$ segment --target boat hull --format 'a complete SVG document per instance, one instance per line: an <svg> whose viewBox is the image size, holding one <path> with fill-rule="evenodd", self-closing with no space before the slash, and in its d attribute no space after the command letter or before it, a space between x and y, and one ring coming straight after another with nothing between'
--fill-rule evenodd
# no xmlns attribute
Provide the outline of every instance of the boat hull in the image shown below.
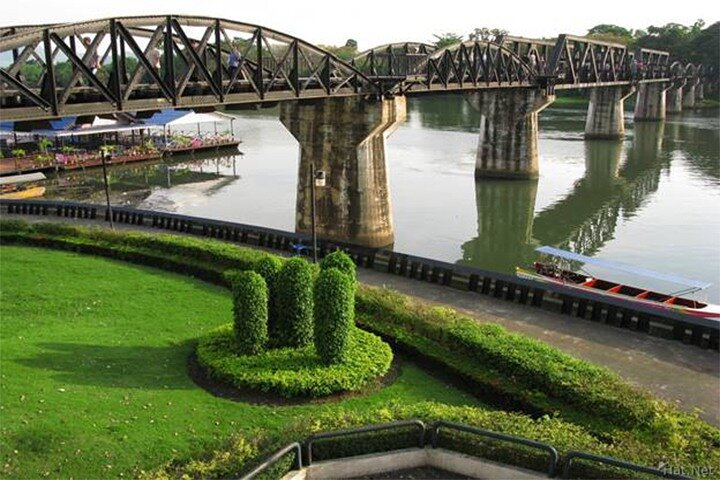
<svg viewBox="0 0 720 480"><path fill-rule="evenodd" d="M44 195L46 188L41 186L33 187L23 190L8 192L0 194L0 199L8 199L15 200L20 199L35 198Z"/></svg>
<svg viewBox="0 0 720 480"><path fill-rule="evenodd" d="M657 309L664 310L673 311L695 317L709 318L720 320L720 305L706 304L701 308L695 308L650 300L624 295L586 286L573 282L564 280L563 278L551 277L535 272L518 267L515 272L519 277L550 284L562 287L570 290L586 292L611 298L618 299L633 304L638 304Z"/></svg>

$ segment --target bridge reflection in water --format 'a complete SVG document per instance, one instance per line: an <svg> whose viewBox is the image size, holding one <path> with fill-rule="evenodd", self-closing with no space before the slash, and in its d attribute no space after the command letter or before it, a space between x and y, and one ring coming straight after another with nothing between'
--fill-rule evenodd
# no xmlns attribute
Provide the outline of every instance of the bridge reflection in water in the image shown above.
<svg viewBox="0 0 720 480"><path fill-rule="evenodd" d="M661 172L669 167L669 155L662 151L664 123L639 123L634 125L634 136L623 160L623 143L614 141L597 141L585 142L585 174L565 197L534 215L538 185L537 181L504 182L480 180L475 183L478 224L478 236L462 244L463 258L457 262L505 272L512 272L516 266L530 263L536 256L533 249L540 245L553 245L592 256L614 237L619 219L632 217L658 188Z"/></svg>

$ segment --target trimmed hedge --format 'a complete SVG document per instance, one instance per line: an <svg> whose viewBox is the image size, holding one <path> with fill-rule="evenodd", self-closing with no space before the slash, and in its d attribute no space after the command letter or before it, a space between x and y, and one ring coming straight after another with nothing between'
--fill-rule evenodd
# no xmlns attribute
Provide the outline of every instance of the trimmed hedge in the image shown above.
<svg viewBox="0 0 720 480"><path fill-rule="evenodd" d="M340 250L337 250L325 256L320 262L320 266L321 270L326 270L332 268L336 268L350 277L354 284L357 280L356 265L348 254Z"/></svg>
<svg viewBox="0 0 720 480"><path fill-rule="evenodd" d="M232 283L234 327L237 350L240 355L254 355L263 351L268 339L268 291L265 281L261 275L252 271L242 271L236 273L232 278Z"/></svg>
<svg viewBox="0 0 720 480"><path fill-rule="evenodd" d="M344 362L327 366L318 357L313 346L268 350L257 355L247 356L234 355L234 347L237 341L231 325L226 325L208 334L200 339L196 350L199 363L210 377L239 388L274 393L284 397L320 397L339 392L361 390L389 371L393 356L390 347L376 335L354 328L348 338L348 355Z"/></svg>
<svg viewBox="0 0 720 480"><path fill-rule="evenodd" d="M469 382L469 386L483 399L490 393L502 396L506 404L539 415L547 413L569 420L601 438L608 445L618 445L615 456L646 464L656 464L661 461L678 465L704 465L720 467L720 430L698 419L697 415L683 412L673 405L630 385L608 370L576 359L538 341L488 325L482 328L478 321L447 309L427 306L387 290L362 287L356 294L357 322L408 349L419 358L428 358ZM15 243L61 249L104 256L195 276L214 283L227 285L221 272L234 268L255 269L257 262L268 254L211 240L80 227L18 221L0 220L0 243ZM634 455L630 447L625 454L622 447L633 440L647 445L647 452Z"/></svg>
<svg viewBox="0 0 720 480"><path fill-rule="evenodd" d="M313 271L310 265L304 258L294 257L285 261L277 276L276 283L275 304L277 311L276 331L272 343L277 346L301 348L312 344L313 340Z"/></svg>
<svg viewBox="0 0 720 480"><path fill-rule="evenodd" d="M611 371L571 356L553 347L523 335L511 333L497 324L484 324L447 308L426 306L413 301L407 296L382 289L363 287L357 299L358 312L362 312L361 324L383 333L387 332L400 340L417 335L435 342L444 349L450 349L495 370L505 381L540 393L540 397L556 398L613 424L628 425L649 425L654 421L655 413L651 396L632 387ZM526 400L532 404L531 397Z"/></svg>
<svg viewBox="0 0 720 480"><path fill-rule="evenodd" d="M354 325L354 297L355 285L351 277L336 268L322 269L315 283L314 314L314 342L317 353L324 363L328 365L342 362L348 356L348 338L350 330Z"/></svg>
<svg viewBox="0 0 720 480"><path fill-rule="evenodd" d="M277 276L283 264L279 257L268 255L261 259L255 264L254 269L264 278L268 288L268 335L271 341L268 345L273 346L272 340L278 336L277 329L278 317L275 296L276 298L276 284Z"/></svg>

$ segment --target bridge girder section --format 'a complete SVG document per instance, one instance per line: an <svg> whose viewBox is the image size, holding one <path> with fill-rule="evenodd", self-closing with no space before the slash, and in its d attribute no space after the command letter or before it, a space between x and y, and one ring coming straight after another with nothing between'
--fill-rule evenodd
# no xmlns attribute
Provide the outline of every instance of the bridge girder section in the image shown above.
<svg viewBox="0 0 720 480"><path fill-rule="evenodd" d="M4 118L19 119L47 118L57 116L180 107L208 107L220 104L272 102L282 100L354 95L376 95L380 93L376 85L358 70L328 52L295 37L259 26L215 18L176 16L148 16L119 18L14 30L15 34L0 37L0 55L11 53L12 60L0 66L0 90ZM240 59L230 66L229 57L233 49ZM33 79L24 74L29 63L34 70Z"/></svg>

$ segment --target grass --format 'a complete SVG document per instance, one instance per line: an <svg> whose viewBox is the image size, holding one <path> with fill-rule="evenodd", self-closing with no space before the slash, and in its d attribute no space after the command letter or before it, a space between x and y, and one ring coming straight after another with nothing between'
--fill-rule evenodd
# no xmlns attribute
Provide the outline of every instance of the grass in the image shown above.
<svg viewBox="0 0 720 480"><path fill-rule="evenodd" d="M270 433L280 431L299 416L327 414L339 409L361 412L377 409L394 400L408 405L427 400L456 405L479 405L477 400L444 384L407 363L396 382L372 395L351 398L338 403L321 403L283 407L245 404L217 398L196 386L188 377L186 364L197 337L231 320L231 303L228 291L185 277L99 258L34 248L2 246L0 254L0 476L13 478L58 477L92 478L129 477L173 459L188 459L220 447L232 433L260 428Z"/></svg>

